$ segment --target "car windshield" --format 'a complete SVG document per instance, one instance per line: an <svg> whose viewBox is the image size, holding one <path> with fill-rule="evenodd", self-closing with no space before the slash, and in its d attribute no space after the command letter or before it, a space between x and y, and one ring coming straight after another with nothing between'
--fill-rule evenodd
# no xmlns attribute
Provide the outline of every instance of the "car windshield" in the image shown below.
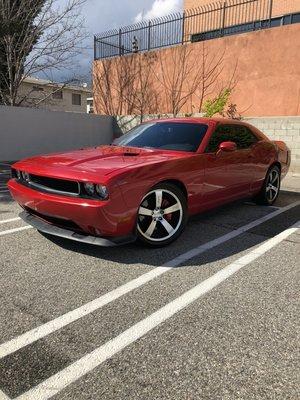
<svg viewBox="0 0 300 400"><path fill-rule="evenodd" d="M149 122L138 126L129 131L128 133L114 141L113 145L137 147L143 148L144 147L148 147L157 149L161 149L192 152L196 152L204 137L208 128L207 124L193 123L167 122Z"/></svg>

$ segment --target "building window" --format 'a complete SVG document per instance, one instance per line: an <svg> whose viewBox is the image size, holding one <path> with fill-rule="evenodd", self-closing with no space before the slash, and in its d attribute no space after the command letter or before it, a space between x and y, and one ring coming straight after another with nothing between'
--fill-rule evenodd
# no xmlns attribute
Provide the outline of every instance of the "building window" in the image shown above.
<svg viewBox="0 0 300 400"><path fill-rule="evenodd" d="M63 91L61 90L55 90L52 94L52 98L58 100L62 100L63 98Z"/></svg>
<svg viewBox="0 0 300 400"><path fill-rule="evenodd" d="M72 105L76 105L80 106L81 104L81 94L78 94L72 93Z"/></svg>
<svg viewBox="0 0 300 400"><path fill-rule="evenodd" d="M39 92L43 92L44 90L44 88L40 86L33 86L32 90L35 91Z"/></svg>

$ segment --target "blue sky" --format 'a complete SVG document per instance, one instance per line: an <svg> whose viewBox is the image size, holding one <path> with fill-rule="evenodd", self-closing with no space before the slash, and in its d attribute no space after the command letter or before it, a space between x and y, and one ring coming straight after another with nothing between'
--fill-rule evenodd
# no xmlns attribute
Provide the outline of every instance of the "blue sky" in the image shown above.
<svg viewBox="0 0 300 400"><path fill-rule="evenodd" d="M90 34L88 39L85 44L87 48L86 53L79 57L72 73L88 77L93 57L93 35L108 30L137 22L142 20L169 14L173 12L181 10L182 6L182 0L87 0L82 10L82 14L86 22L86 28ZM64 73L53 74L53 79L58 80L62 80L65 75Z"/></svg>

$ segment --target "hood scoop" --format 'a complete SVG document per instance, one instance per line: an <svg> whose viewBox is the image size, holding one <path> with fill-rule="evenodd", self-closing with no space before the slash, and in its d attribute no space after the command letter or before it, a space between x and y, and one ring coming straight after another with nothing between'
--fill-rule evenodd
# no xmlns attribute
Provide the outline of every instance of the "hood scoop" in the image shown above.
<svg viewBox="0 0 300 400"><path fill-rule="evenodd" d="M133 156L137 156L141 154L137 152L125 152L121 155L125 156L129 156L127 157Z"/></svg>

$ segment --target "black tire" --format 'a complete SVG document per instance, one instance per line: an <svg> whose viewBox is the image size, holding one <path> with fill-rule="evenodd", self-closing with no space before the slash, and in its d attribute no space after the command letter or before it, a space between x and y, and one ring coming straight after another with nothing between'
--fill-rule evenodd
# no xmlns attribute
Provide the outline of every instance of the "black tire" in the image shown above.
<svg viewBox="0 0 300 400"><path fill-rule="evenodd" d="M267 173L265 178L264 183L260 192L254 199L257 204L264 205L270 205L274 204L274 203L278 197L280 190L281 180L281 176L280 169L278 166L274 165L275 166L270 167ZM275 188L270 190L270 186ZM276 187L276 191L275 193L275 189ZM273 178L278 177L275 179Z"/></svg>
<svg viewBox="0 0 300 400"><path fill-rule="evenodd" d="M177 239L183 231L186 225L188 217L187 206L187 200L184 194L176 185L169 183L162 183L154 186L146 193L141 203L137 213L137 222L136 229L138 241L150 247L160 247L168 245ZM174 210L168 213L164 213L164 210L171 210L171 206ZM157 207L158 203L161 197L161 206Z"/></svg>

